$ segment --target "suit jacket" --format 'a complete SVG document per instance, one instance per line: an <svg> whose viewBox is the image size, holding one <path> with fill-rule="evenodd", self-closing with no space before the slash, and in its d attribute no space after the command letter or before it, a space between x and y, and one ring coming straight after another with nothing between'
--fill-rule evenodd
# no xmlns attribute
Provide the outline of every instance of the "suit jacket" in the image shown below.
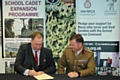
<svg viewBox="0 0 120 80"><path fill-rule="evenodd" d="M32 43L28 43L28 44L21 45L18 51L18 52L14 66L15 71L18 73L23 74L26 69L31 69L29 70L33 69L37 71L43 71L48 74L52 74L55 73L56 70L54 61L52 55L52 51L46 48L42 47L41 51L40 52L40 59L39 60L40 64L38 65L36 65L35 59L32 51L31 44Z"/></svg>
<svg viewBox="0 0 120 80"><path fill-rule="evenodd" d="M65 72L64 68L66 67L66 73L72 72L76 71L74 72L80 72L82 76L93 75L95 72L95 66L96 68L94 58L94 53L85 47L83 49L77 56L75 54L70 47L67 47L64 52L59 62L58 63L58 73L60 74L64 74Z"/></svg>

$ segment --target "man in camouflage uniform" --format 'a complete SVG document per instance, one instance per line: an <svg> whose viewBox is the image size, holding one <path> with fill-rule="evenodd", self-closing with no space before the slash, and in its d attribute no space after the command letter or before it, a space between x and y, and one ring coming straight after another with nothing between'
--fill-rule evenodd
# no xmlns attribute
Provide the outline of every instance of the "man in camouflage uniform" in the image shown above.
<svg viewBox="0 0 120 80"><path fill-rule="evenodd" d="M58 63L58 74L62 74L67 73L68 76L72 78L79 77L81 77L89 75L93 75L95 72L95 66L96 68L94 58L94 54L91 50L87 49L84 45L83 47L83 42L84 42L83 38L80 34L77 34L73 35L70 39L70 46L66 48L59 62ZM65 69L66 67L66 71L65 73Z"/></svg>

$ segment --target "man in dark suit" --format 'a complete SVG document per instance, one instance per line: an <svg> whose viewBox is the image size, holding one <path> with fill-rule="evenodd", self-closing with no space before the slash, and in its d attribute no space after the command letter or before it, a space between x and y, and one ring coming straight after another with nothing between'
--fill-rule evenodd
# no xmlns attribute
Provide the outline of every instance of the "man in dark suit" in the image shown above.
<svg viewBox="0 0 120 80"><path fill-rule="evenodd" d="M48 74L52 74L55 73L56 70L55 65L52 54L52 51L49 49L43 47L43 34L39 32L35 32L32 34L31 43L21 45L18 51L18 52L14 66L14 68L16 72L27 76L27 75L32 76L34 76L46 73Z"/></svg>

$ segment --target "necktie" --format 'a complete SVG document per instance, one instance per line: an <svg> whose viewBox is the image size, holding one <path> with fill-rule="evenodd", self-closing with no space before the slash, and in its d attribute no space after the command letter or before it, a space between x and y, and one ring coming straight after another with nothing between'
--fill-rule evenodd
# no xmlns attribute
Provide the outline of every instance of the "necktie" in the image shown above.
<svg viewBox="0 0 120 80"><path fill-rule="evenodd" d="M37 65L38 63L38 58L37 51L35 51L35 59Z"/></svg>

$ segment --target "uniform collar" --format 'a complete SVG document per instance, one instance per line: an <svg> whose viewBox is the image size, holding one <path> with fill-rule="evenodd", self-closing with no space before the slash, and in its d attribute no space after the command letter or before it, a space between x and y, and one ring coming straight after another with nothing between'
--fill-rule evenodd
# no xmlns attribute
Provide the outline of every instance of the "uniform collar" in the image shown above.
<svg viewBox="0 0 120 80"><path fill-rule="evenodd" d="M83 48L76 52L77 54L77 55L81 53L81 51L83 55L84 53L84 49Z"/></svg>

